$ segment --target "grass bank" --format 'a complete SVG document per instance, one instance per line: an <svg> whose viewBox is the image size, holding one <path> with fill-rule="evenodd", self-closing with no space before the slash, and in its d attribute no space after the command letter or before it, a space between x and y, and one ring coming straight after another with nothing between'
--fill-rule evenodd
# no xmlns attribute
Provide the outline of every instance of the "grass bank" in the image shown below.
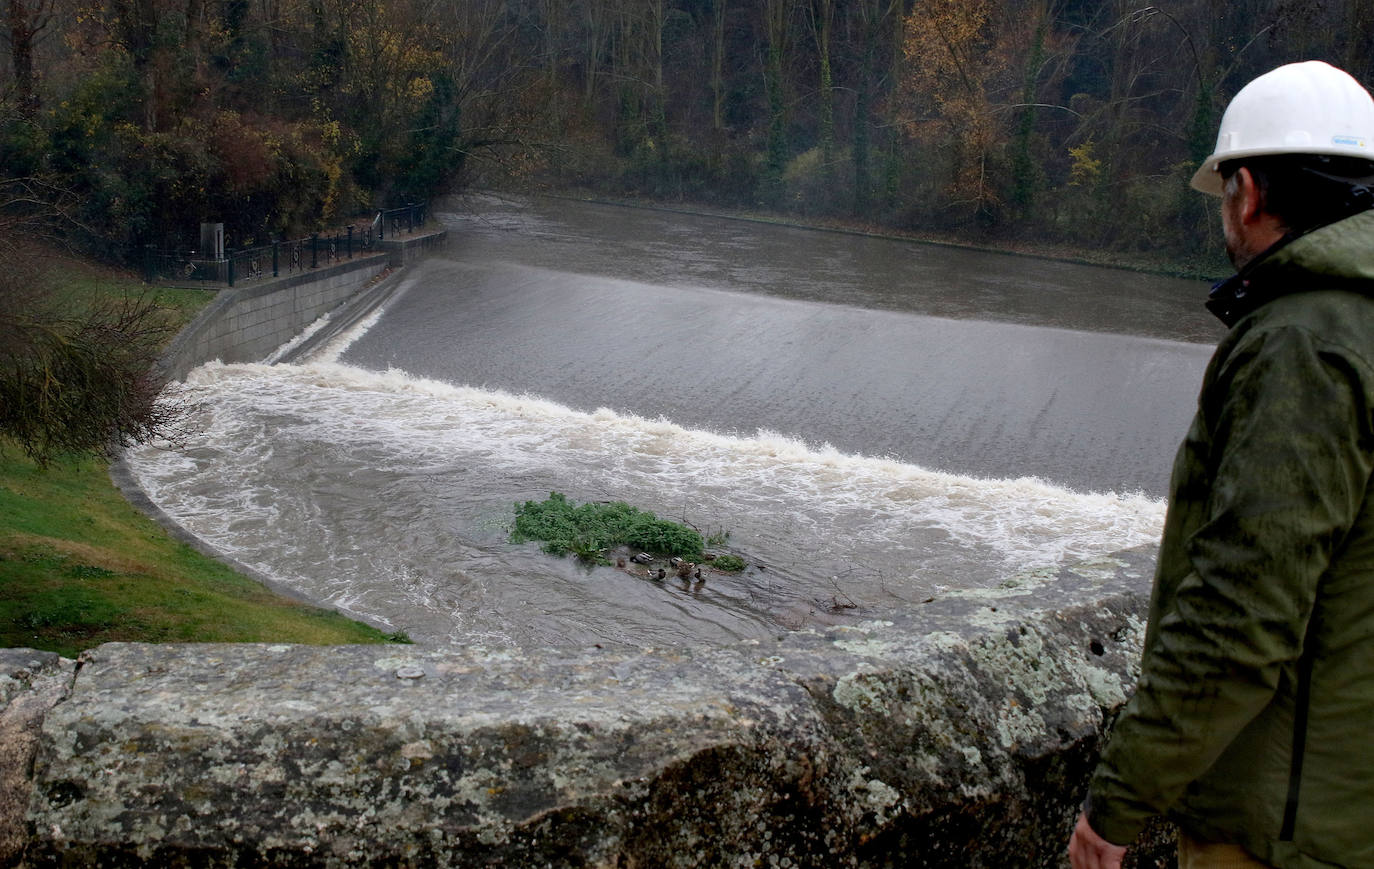
<svg viewBox="0 0 1374 869"><path fill-rule="evenodd" d="M68 459L40 469L13 443L0 442L0 646L21 646L54 651L70 657L102 642L284 642L321 644L386 642L389 638L377 630L334 613L285 598L169 536L165 530L131 506L111 482L106 461L91 458ZM114 293L146 291L135 278L65 258L49 264L59 292L77 305ZM213 295L195 290L158 290L157 302L175 322L187 323Z"/></svg>

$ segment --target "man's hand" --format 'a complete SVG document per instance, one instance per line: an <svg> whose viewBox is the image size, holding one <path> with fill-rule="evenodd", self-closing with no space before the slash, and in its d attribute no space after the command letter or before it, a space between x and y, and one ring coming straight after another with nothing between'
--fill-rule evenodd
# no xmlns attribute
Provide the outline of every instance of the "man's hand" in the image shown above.
<svg viewBox="0 0 1374 869"><path fill-rule="evenodd" d="M1127 847L1113 844L1099 836L1088 823L1085 815L1080 815L1069 845L1069 855L1073 869L1119 869Z"/></svg>

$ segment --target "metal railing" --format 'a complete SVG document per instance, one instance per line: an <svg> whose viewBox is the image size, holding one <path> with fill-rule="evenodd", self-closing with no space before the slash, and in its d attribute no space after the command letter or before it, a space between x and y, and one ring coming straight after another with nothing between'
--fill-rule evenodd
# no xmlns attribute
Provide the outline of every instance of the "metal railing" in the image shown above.
<svg viewBox="0 0 1374 869"><path fill-rule="evenodd" d="M378 238L385 238L387 233L392 237L404 234L408 234L423 226L427 218L427 203L409 205L380 212L372 224L378 231Z"/></svg>
<svg viewBox="0 0 1374 869"><path fill-rule="evenodd" d="M377 212L371 223L360 230L352 224L325 234L316 233L304 238L248 248L226 250L223 258L207 258L195 251L168 251L149 248L145 253L145 277L148 282L189 282L234 286L314 269L375 252L383 240L413 233L423 228L427 214L427 204L416 204Z"/></svg>

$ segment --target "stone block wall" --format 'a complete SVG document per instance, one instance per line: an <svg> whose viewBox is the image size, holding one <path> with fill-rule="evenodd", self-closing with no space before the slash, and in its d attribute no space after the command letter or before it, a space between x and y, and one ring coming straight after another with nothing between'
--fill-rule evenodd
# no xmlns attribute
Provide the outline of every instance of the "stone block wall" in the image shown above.
<svg viewBox="0 0 1374 869"><path fill-rule="evenodd" d="M220 291L215 300L172 343L163 359L163 374L174 380L182 379L193 368L215 358L230 363L261 360L299 334L315 320L353 298L386 270L402 268L447 244L447 230L428 230L403 238L383 240L381 252L287 276L242 285Z"/></svg>
<svg viewBox="0 0 1374 869"><path fill-rule="evenodd" d="M230 363L261 360L300 333L310 324L356 294L390 267L390 254L384 253L356 259L284 277L243 285L220 291L217 297L172 343L163 359L164 373L172 379L181 379L193 368L209 360L218 359Z"/></svg>

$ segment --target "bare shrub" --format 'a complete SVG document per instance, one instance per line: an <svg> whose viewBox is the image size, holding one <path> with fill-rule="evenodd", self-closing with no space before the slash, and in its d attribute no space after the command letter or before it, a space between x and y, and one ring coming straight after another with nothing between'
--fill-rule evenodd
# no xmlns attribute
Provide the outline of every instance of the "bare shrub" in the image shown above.
<svg viewBox="0 0 1374 869"><path fill-rule="evenodd" d="M149 293L109 293L93 301L66 299L41 272L18 263L12 251L0 258L0 431L42 467L63 456L108 455L119 447L161 438L176 441L187 410L177 402L160 398L164 383L154 368L159 350L176 328Z"/></svg>

